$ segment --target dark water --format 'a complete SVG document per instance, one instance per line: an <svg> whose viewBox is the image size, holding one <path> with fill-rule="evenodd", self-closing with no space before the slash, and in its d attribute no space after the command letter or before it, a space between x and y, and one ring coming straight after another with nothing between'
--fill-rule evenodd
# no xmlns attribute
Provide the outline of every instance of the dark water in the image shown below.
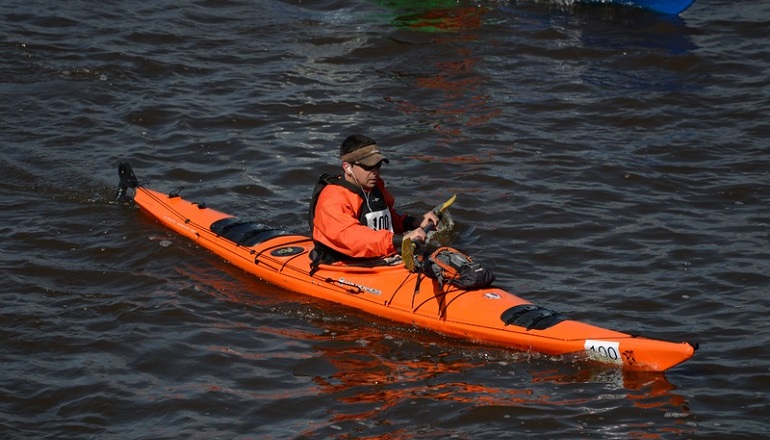
<svg viewBox="0 0 770 440"><path fill-rule="evenodd" d="M766 1L699 0L678 18L629 9L545 1L408 1L404 0L56 2L6 0L0 7L0 134L0 225L2 286L0 290L0 432L3 438L269 438L345 439L534 438L768 438L770 235L770 177L769 172L770 52L767 47L770 7ZM549 357L484 347L389 322L268 286L158 226L137 210L113 202L117 162L129 159L143 182L164 192L184 185L183 195L233 213L305 231L305 205L317 174L337 168L335 150L344 137L358 131L376 138L393 159L383 172L405 210L417 212L459 193L452 212L460 233L454 243L495 270L499 284L531 300L592 323L671 340L701 342L695 358L663 375L631 376Z"/></svg>

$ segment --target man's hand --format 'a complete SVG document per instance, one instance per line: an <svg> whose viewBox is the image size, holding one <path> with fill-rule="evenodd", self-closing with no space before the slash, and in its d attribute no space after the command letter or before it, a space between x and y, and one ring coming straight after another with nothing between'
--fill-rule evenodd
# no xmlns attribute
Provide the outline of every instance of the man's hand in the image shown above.
<svg viewBox="0 0 770 440"><path fill-rule="evenodd" d="M410 239L414 243L420 243L424 242L427 238L427 234L423 228L418 228L404 234L402 239Z"/></svg>
<svg viewBox="0 0 770 440"><path fill-rule="evenodd" d="M423 219L419 227L424 231L437 226L439 222L439 219L436 213L432 211L428 211L423 217Z"/></svg>

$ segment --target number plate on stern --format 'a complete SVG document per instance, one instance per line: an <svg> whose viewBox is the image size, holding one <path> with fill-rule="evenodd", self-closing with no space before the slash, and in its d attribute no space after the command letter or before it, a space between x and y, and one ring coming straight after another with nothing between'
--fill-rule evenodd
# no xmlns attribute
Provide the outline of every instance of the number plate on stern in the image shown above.
<svg viewBox="0 0 770 440"><path fill-rule="evenodd" d="M619 342L613 341L587 340L586 339L584 347L585 351L589 358L605 362L609 362L618 364L622 364L622 361L619 350Z"/></svg>

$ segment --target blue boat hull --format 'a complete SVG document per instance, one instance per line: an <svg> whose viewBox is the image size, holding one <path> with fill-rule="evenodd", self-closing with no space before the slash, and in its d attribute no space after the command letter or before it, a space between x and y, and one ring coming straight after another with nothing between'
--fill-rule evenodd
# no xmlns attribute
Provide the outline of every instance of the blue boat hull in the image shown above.
<svg viewBox="0 0 770 440"><path fill-rule="evenodd" d="M675 15L679 14L688 8L695 0L581 0L586 3L610 3L624 5L646 9L665 14Z"/></svg>

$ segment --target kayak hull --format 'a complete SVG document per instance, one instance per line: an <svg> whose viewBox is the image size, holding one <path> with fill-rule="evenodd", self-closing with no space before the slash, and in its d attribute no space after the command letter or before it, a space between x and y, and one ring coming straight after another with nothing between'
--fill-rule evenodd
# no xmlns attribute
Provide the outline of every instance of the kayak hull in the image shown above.
<svg viewBox="0 0 770 440"><path fill-rule="evenodd" d="M328 300L394 321L422 327L446 335L483 343L552 355L573 354L628 370L645 371L664 371L691 358L696 348L687 342L676 343L640 337L583 323L536 305L500 288L492 287L476 290L461 290L449 285L441 287L436 281L423 275L410 272L401 265L369 267L323 265L311 275L310 257L314 242L308 237L241 221L230 215L181 198L137 186L133 198L134 202L152 217L172 230L190 239L234 265L267 282L292 291Z"/></svg>

